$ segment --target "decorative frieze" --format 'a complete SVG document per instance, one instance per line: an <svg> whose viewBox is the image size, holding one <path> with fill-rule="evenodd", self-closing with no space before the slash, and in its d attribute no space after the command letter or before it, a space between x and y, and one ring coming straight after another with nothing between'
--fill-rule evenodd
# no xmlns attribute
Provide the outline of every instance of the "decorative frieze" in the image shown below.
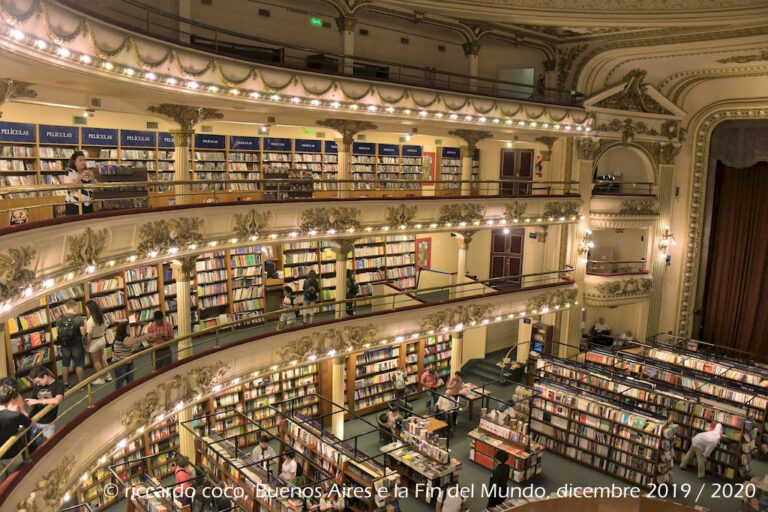
<svg viewBox="0 0 768 512"><path fill-rule="evenodd" d="M16 80L7 78L2 78L0 81L0 107L7 101L16 98L33 98L37 96L36 91L30 89L31 83ZM2 113L0 110L0 118L2 118Z"/></svg>
<svg viewBox="0 0 768 512"><path fill-rule="evenodd" d="M17 504L17 512L48 512L60 509L63 500L68 490L71 486L72 471L75 466L76 457L70 455L66 455L59 461L57 466L46 474L42 479L38 481L33 491L29 493L29 496Z"/></svg>
<svg viewBox="0 0 768 512"><path fill-rule="evenodd" d="M269 211L260 212L255 209L250 209L246 214L235 214L233 220L234 224L233 229L234 233L241 237L257 237L262 234L267 230L273 219L273 214Z"/></svg>
<svg viewBox="0 0 768 512"><path fill-rule="evenodd" d="M30 266L35 256L36 252L31 246L21 246L23 247L11 248L6 252L0 253L0 300L9 299L17 295L25 288L35 281L35 271L26 268Z"/></svg>
<svg viewBox="0 0 768 512"><path fill-rule="evenodd" d="M510 219L514 219L522 217L525 213L527 209L527 203L523 201L512 201L514 202L507 203L504 208L505 217Z"/></svg>
<svg viewBox="0 0 768 512"><path fill-rule="evenodd" d="M402 203L396 207L388 207L387 222L392 226L409 226L415 217L418 210L418 206L408 206Z"/></svg>
<svg viewBox="0 0 768 512"><path fill-rule="evenodd" d="M359 219L361 212L359 208L343 207L332 207L324 208L313 208L302 211L301 214L300 229L305 232L309 232L314 231L323 233L333 231L340 233L349 230L357 230L361 229L362 225Z"/></svg>
<svg viewBox="0 0 768 512"><path fill-rule="evenodd" d="M479 130L458 129L449 132L449 134L460 138L464 140L468 147L469 155L472 155L477 147L477 143L494 135L490 132Z"/></svg>
<svg viewBox="0 0 768 512"><path fill-rule="evenodd" d="M223 114L214 109L175 104L161 104L159 105L152 105L147 107L148 111L164 116L176 122L182 130L194 130L195 126L204 120L217 119L223 119ZM174 138L175 145L180 145Z"/></svg>
<svg viewBox="0 0 768 512"><path fill-rule="evenodd" d="M65 262L69 265L80 268L96 263L102 253L106 248L109 235L108 229L94 230L89 227L85 231L78 235L67 237L67 249L65 257Z"/></svg>
<svg viewBox="0 0 768 512"><path fill-rule="evenodd" d="M580 201L556 201L554 202L546 202L544 208L543 217L557 219L561 217L570 218L576 216L580 216L582 205Z"/></svg>
<svg viewBox="0 0 768 512"><path fill-rule="evenodd" d="M651 199L633 200L626 200L622 201L618 213L619 215L640 216L657 216L658 214L656 201Z"/></svg>
<svg viewBox="0 0 768 512"><path fill-rule="evenodd" d="M447 329L451 329L461 324L465 327L473 326L482 321L490 318L494 315L495 307L493 304L487 303L485 304L472 304L446 308L430 314L425 315L420 322L420 328L427 332L438 333Z"/></svg>
<svg viewBox="0 0 768 512"><path fill-rule="evenodd" d="M539 311L543 308L555 309L555 307L562 307L567 305L574 304L577 299L577 295L578 291L573 288L568 289L564 289L543 293L533 297L526 302L526 308L530 310L535 310Z"/></svg>

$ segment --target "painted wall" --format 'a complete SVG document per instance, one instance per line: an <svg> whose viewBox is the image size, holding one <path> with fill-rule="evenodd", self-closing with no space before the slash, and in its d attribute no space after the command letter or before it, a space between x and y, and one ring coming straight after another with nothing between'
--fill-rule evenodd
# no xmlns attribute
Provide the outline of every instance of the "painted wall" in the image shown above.
<svg viewBox="0 0 768 512"><path fill-rule="evenodd" d="M508 349L517 345L518 337L518 322L504 322L499 324L494 324L487 327L486 354L505 349Z"/></svg>
<svg viewBox="0 0 768 512"><path fill-rule="evenodd" d="M598 169L598 175L608 175L621 176L621 180L627 182L654 182L654 174L652 165L648 160L646 156L642 154L635 148L614 147L605 152L599 159L596 164Z"/></svg>
<svg viewBox="0 0 768 512"><path fill-rule="evenodd" d="M587 307L585 327L588 332L591 329L599 318L602 316L611 328L611 334L618 336L628 330L632 330L633 334L637 334L637 320L642 308L639 304L631 304L610 308Z"/></svg>
<svg viewBox="0 0 768 512"><path fill-rule="evenodd" d="M593 230L592 239L595 245L590 254L590 259L613 261L624 261L637 260L647 257L647 243L648 237L647 230L629 229L619 232L604 229L604 230Z"/></svg>

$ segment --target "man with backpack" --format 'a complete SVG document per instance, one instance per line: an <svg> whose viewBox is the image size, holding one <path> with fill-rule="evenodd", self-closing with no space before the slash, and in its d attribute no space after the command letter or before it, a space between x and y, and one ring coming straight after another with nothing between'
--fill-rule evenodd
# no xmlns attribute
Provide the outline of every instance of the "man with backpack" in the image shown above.
<svg viewBox="0 0 768 512"><path fill-rule="evenodd" d="M68 378L71 364L73 365L77 376L78 383L83 381L83 369L85 365L85 359L84 338L86 331L84 317L78 314L78 303L72 299L65 304L65 312L56 320L57 332L56 344L60 347L62 362L62 371L64 383L67 389L69 386Z"/></svg>
<svg viewBox="0 0 768 512"><path fill-rule="evenodd" d="M396 399L406 401L406 392L407 380L405 370L404 368L398 367L395 371L393 381L394 390Z"/></svg>

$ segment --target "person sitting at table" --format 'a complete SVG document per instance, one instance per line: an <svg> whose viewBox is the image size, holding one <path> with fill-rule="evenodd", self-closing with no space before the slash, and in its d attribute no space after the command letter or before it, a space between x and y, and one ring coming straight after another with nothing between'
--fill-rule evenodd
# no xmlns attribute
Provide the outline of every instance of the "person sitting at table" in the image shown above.
<svg viewBox="0 0 768 512"><path fill-rule="evenodd" d="M398 429L398 421L402 421L403 418L400 412L394 404L390 404L390 407L386 415L385 424L391 429L393 433Z"/></svg>
<svg viewBox="0 0 768 512"><path fill-rule="evenodd" d="M446 384L446 395L451 397L455 397L459 395L464 384L464 383L460 375L460 372L456 371L453 376L449 378Z"/></svg>
<svg viewBox="0 0 768 512"><path fill-rule="evenodd" d="M441 396L437 401L436 407L437 417L448 423L450 429L452 430L455 425L458 409L458 404L455 399L444 396Z"/></svg>
<svg viewBox="0 0 768 512"><path fill-rule="evenodd" d="M611 328L605 321L603 317L599 317L597 322L594 325L592 329L592 335L596 337L596 343L603 345L610 345L612 341L610 337Z"/></svg>

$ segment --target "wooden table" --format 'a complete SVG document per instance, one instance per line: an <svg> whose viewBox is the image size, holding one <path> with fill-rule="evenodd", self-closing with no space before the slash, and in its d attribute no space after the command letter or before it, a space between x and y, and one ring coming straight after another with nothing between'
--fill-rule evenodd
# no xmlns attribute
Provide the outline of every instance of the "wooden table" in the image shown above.
<svg viewBox="0 0 768 512"><path fill-rule="evenodd" d="M447 423L434 417L429 417L427 420L426 431L431 432L436 432L438 433L449 426Z"/></svg>
<svg viewBox="0 0 768 512"><path fill-rule="evenodd" d="M473 390L480 387L470 383L464 383L458 395L456 395L464 399L468 402L469 420L473 421L473 414L474 404L477 400L481 400L481 406L488 407L489 397L486 395L491 395L491 392L487 390L482 394Z"/></svg>

